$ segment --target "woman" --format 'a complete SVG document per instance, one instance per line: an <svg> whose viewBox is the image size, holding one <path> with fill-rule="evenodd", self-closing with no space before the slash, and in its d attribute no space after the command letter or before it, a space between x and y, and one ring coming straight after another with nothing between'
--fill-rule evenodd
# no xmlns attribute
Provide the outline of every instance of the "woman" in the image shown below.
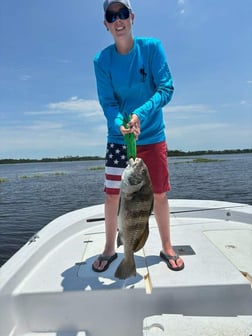
<svg viewBox="0 0 252 336"><path fill-rule="evenodd" d="M170 237L170 223L169 206L166 193L170 190L165 132L165 128L162 109L171 99L173 92L172 80L162 45L157 39L149 38L133 38L132 27L135 16L128 0L118 1L105 0L103 5L105 16L104 25L112 35L115 43L97 54L94 60L94 64L99 100L107 120L108 133L105 175L105 219L106 241L103 252L92 265L93 270L97 272L104 272L117 256L115 252L115 242L117 230L117 216L121 174L127 163L126 149L124 136L133 132L137 140L137 157L142 158L148 167L152 183L154 195L154 213L158 225L162 246L160 256L171 270L177 271L184 268L183 260L176 254L172 247Z"/></svg>

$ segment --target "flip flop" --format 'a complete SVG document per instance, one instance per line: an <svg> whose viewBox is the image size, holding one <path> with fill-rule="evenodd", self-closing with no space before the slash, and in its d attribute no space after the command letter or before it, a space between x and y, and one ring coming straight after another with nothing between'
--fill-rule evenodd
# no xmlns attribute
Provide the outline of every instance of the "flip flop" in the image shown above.
<svg viewBox="0 0 252 336"><path fill-rule="evenodd" d="M106 261L107 262L104 267L103 269L98 269L94 267L94 264L92 264L92 267L93 271L98 272L102 272L106 271L109 267L109 266L117 257L118 256L116 252L113 256L104 256L100 255L97 260L99 261L99 267L103 261Z"/></svg>
<svg viewBox="0 0 252 336"><path fill-rule="evenodd" d="M160 253L160 257L167 265L169 269L175 271L179 271L183 269L184 269L184 262L181 266L175 267L174 268L170 262L170 260L174 260L175 262L180 258L179 255L175 254L177 255L173 256L166 254L161 251Z"/></svg>

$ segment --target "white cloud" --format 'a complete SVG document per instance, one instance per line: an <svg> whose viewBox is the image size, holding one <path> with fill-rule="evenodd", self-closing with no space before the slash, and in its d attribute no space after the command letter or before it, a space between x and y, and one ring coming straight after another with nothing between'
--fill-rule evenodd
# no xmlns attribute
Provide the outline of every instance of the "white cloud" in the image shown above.
<svg viewBox="0 0 252 336"><path fill-rule="evenodd" d="M85 117L92 117L99 116L103 115L103 113L99 103L97 100L91 100L81 99L75 96L65 101L55 102L49 103L46 107L47 109L40 111L33 111L25 112L25 115L41 116L44 115L51 115L68 114L69 112L78 114Z"/></svg>
<svg viewBox="0 0 252 336"><path fill-rule="evenodd" d="M39 116L48 115L46 116L53 115L66 114L67 112L68 111L56 110L42 110L40 111L34 111L24 112L24 115L31 116Z"/></svg>
<svg viewBox="0 0 252 336"><path fill-rule="evenodd" d="M70 100L60 102L52 103L48 104L48 108L51 110L59 109L61 110L74 111L79 111L83 112L97 110L101 110L100 106L97 100L91 100L79 99L79 98L75 96L68 99Z"/></svg>
<svg viewBox="0 0 252 336"><path fill-rule="evenodd" d="M173 149L192 150L204 150L213 149L222 150L224 149L251 148L251 131L249 126L240 128L233 124L213 122L214 123L203 123L187 125L182 125L179 127L172 127L172 125L168 125L167 130L167 134L168 144L169 148Z"/></svg>
<svg viewBox="0 0 252 336"><path fill-rule="evenodd" d="M67 59L58 59L57 61L60 63L64 64L68 64L72 62L71 61Z"/></svg>
<svg viewBox="0 0 252 336"><path fill-rule="evenodd" d="M220 123L214 122L216 123L203 123L187 125L182 125L179 127L172 128L172 126L169 130L169 133L174 134L174 135L179 134L182 136L186 134L194 135L199 132L203 135L205 131L209 131L221 129L225 129L229 127L229 125L224 123Z"/></svg>
<svg viewBox="0 0 252 336"><path fill-rule="evenodd" d="M81 99L77 97L72 97L65 101L54 102L46 105L46 109L39 111L32 111L24 113L25 116L34 116L28 121L16 121L10 125L0 125L0 130L1 136L4 140L0 143L0 157L10 157L11 153L18 153L11 156L17 157L37 157L69 155L104 155L106 140L106 121L98 101Z"/></svg>
<svg viewBox="0 0 252 336"><path fill-rule="evenodd" d="M185 14L185 0L179 0L177 1L179 8L179 10L181 15Z"/></svg>
<svg viewBox="0 0 252 336"><path fill-rule="evenodd" d="M242 148L251 148L251 130L249 125L238 124L231 120L221 121L220 117L223 106L219 106L216 109L209 105L201 104L193 104L189 105L168 105L164 110L165 114L164 115L166 126L166 130L169 147L173 149L194 150L221 149ZM248 103L245 101L240 101L242 106Z"/></svg>
<svg viewBox="0 0 252 336"><path fill-rule="evenodd" d="M31 79L33 77L30 75L23 75L21 78L22 81L26 81Z"/></svg>
<svg viewBox="0 0 252 336"><path fill-rule="evenodd" d="M50 130L61 129L63 128L63 124L59 123L51 122L42 121L40 122L36 122L33 124L27 126L27 129L31 131L32 130L37 131Z"/></svg>
<svg viewBox="0 0 252 336"><path fill-rule="evenodd" d="M166 123L169 124L171 119L175 120L190 120L193 118L198 118L202 116L203 117L205 116L217 112L212 107L207 105L201 104L192 104L190 105L168 105L163 109L164 113L164 118Z"/></svg>
<svg viewBox="0 0 252 336"><path fill-rule="evenodd" d="M34 122L36 123L21 127L19 126L0 129L1 136L3 137L0 144L0 158L18 158L27 157L31 158L54 157L69 155L99 155L103 156L105 152L106 136L106 125L97 127L96 132L92 129L85 131L74 128L64 127L59 123Z"/></svg>
<svg viewBox="0 0 252 336"><path fill-rule="evenodd" d="M174 112L178 113L185 112L197 112L203 113L208 112L212 112L214 111L210 106L202 104L192 104L190 105L168 105L165 107L164 108L164 112Z"/></svg>
<svg viewBox="0 0 252 336"><path fill-rule="evenodd" d="M106 121L98 101L81 99L77 97L72 97L64 101L54 102L46 105L46 109L42 111L27 112L25 115L34 116L29 120L19 121L15 120L7 125L0 124L1 141L0 144L0 157L4 158L11 157L19 158L22 157L36 158L47 157L55 157L69 155L97 155L104 156L105 151L107 127L106 126ZM248 124L241 127L234 123L226 121L221 122L219 118L221 111L221 106L218 107L218 115L212 106L205 104L199 104L177 105L170 104L164 108L164 116L166 124L167 139L169 147L173 149L190 150L224 149L239 148L251 148L251 131Z"/></svg>

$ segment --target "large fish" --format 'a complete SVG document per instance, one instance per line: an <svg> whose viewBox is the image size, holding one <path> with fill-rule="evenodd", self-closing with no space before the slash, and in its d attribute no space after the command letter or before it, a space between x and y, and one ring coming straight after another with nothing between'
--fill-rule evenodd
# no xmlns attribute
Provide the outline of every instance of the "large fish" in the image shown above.
<svg viewBox="0 0 252 336"><path fill-rule="evenodd" d="M118 267L114 276L120 279L125 279L132 276L136 276L136 267L134 257L134 253L141 249L144 245L149 235L149 217L153 208L153 194L151 182L148 170L142 159L138 158L135 159L131 158L128 165L123 172L120 193L120 198L118 214L118 225L119 231L117 239L117 246L124 245L124 258Z"/></svg>

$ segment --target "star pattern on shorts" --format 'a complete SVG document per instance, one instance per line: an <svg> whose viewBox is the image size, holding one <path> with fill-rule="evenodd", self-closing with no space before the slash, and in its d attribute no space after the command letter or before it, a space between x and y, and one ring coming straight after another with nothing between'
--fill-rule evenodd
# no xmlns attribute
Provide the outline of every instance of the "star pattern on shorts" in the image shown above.
<svg viewBox="0 0 252 336"><path fill-rule="evenodd" d="M107 157L106 164L107 165L113 167L123 168L127 165L126 146L127 145L120 145L112 143L108 145L107 152L106 159Z"/></svg>

